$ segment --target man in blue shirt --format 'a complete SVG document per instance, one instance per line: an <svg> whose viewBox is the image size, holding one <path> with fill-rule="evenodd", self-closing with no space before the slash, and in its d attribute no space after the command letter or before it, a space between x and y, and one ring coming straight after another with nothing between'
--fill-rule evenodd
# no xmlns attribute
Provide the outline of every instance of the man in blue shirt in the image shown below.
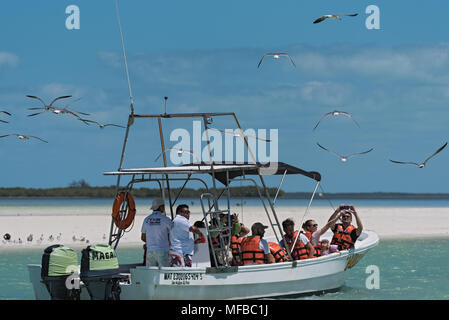
<svg viewBox="0 0 449 320"><path fill-rule="evenodd" d="M144 219L141 231L141 238L146 244L147 251L146 256L146 266L150 266L169 267L169 249L170 245L169 240L169 234L172 227L172 221L164 215L165 209L164 201L160 198L153 199L152 208L153 212Z"/></svg>
<svg viewBox="0 0 449 320"><path fill-rule="evenodd" d="M201 231L189 221L190 214L189 207L184 204L177 206L176 212L176 216L173 221L173 226L170 235L170 265L173 267L192 267L192 258L194 251L194 243L200 241L203 236ZM194 240L193 232L199 236L197 240Z"/></svg>

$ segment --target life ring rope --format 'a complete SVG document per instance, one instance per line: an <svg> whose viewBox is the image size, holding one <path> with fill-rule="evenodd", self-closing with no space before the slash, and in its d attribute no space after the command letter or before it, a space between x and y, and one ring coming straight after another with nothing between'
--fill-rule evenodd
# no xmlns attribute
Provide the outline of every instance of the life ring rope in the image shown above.
<svg viewBox="0 0 449 320"><path fill-rule="evenodd" d="M115 224L119 229L124 230L133 224L136 211L135 202L132 196L129 192L119 192L116 197L113 204L112 212L112 216Z"/></svg>

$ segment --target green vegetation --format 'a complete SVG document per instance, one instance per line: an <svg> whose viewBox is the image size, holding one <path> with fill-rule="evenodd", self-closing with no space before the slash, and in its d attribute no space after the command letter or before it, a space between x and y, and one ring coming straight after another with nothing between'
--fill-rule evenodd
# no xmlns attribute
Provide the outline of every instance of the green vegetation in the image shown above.
<svg viewBox="0 0 449 320"><path fill-rule="evenodd" d="M67 198L113 198L115 195L115 186L109 186L95 187L91 186L84 180L72 181L67 187L59 188L0 188L0 197L24 197ZM443 193L422 194L414 193L395 193L374 192L370 193L327 193L321 197L316 193L315 199L392 199L449 199L449 193ZM258 197L257 190L251 186L244 186L240 187L231 187L231 197L235 198L240 197L245 198ZM159 189L142 188L132 189L133 196L139 198L145 198L156 197L160 195ZM279 194L279 198L290 199L310 199L312 194L309 192L286 192L281 190ZM196 198L207 191L204 189L197 189L185 188L182 193L182 197L187 198ZM181 188L171 188L171 197L175 197ZM269 194L274 196L277 190L276 188L269 188ZM219 188L218 190L219 194L223 189Z"/></svg>

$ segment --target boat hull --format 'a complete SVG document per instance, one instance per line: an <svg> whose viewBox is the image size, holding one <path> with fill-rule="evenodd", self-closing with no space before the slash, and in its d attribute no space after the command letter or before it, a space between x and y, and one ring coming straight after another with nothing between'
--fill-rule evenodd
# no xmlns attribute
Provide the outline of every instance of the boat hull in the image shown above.
<svg viewBox="0 0 449 320"><path fill-rule="evenodd" d="M203 300L248 299L284 296L326 291L338 289L344 284L346 272L352 267L372 248L378 244L378 236L373 232L365 231L353 250L348 250L313 259L272 264L254 265L221 269L204 267L184 268L161 268L138 266L129 268L129 283L121 283L121 293L120 298L124 300ZM29 265L30 275L35 291L36 299L46 299L50 298L43 285L36 275L40 270L39 265ZM82 288L82 298L86 298L86 290Z"/></svg>

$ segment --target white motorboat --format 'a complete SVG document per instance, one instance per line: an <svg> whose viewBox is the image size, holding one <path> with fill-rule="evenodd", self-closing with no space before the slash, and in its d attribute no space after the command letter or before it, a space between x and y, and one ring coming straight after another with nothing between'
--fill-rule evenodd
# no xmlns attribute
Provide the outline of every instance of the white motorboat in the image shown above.
<svg viewBox="0 0 449 320"><path fill-rule="evenodd" d="M121 200L112 220L108 245L116 249L124 232L134 217L133 203L128 198L136 184L155 182L159 185L162 197L167 198L173 219L173 208L188 183L194 181L202 183L206 190L199 199L202 207L205 228L203 233L207 235L207 242L196 245L192 268L156 267L147 267L139 263L131 265L120 265L117 271L120 275L120 299L199 299L242 299L272 297L336 290L344 284L346 274L367 252L378 244L379 238L375 232L364 230L356 242L354 248L312 259L293 261L288 249L289 261L280 263L239 266L231 266L229 258L230 237L225 234L231 234L230 191L233 184L244 182L253 185L260 199L263 210L268 218L274 235L270 240L279 243L283 235L274 204L286 175L299 175L314 180L316 184L306 211L307 213L321 180L321 176L318 172L306 171L284 163L269 163L264 165L255 161L246 163L223 163L211 161L172 167L168 167L164 156L164 167L127 169L122 168L128 135L132 123L139 118L158 118L162 154L165 154L162 125L161 119L180 118L204 118L204 129L207 130L210 117L233 116L240 131L240 126L234 113L161 114L153 115L137 115L130 113L119 170L104 174L117 176L116 194ZM30 277L35 293L36 299L50 299L49 293L41 278L41 265L29 265ZM263 177L267 175L281 175L281 182L274 197L270 194ZM173 201L170 191L170 182L185 182ZM225 213L229 218L228 224L212 227L211 221L219 221L219 215ZM219 232L219 247L212 246L211 232ZM81 299L91 297L81 281ZM219 200L226 193L226 205L219 207ZM120 180L125 177L129 178L129 182L124 186L120 186ZM331 240L333 233L329 231L321 238ZM206 183L205 178L211 178L212 188ZM251 157L251 151L245 137L245 144ZM215 182L219 182L225 187L218 189ZM217 256L221 256L223 263L218 263ZM256 182L257 177L261 185Z"/></svg>

